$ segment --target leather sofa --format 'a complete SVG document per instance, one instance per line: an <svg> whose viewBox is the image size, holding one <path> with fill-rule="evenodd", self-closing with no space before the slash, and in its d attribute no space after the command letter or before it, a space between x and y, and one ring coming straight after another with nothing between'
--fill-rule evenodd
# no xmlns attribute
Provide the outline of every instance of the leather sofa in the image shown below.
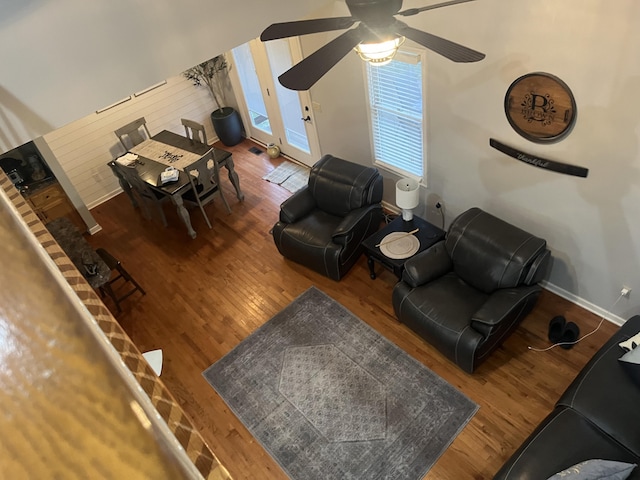
<svg viewBox="0 0 640 480"><path fill-rule="evenodd" d="M383 178L376 168L364 166L325 154L311 169L308 184L281 204L279 220L272 229L273 238L280 253L287 258L335 280L340 280L355 263L363 252L362 241L379 229L383 217L381 204L383 189Z"/></svg>
<svg viewBox="0 0 640 480"><path fill-rule="evenodd" d="M538 299L541 289L538 283L544 276L550 257L544 240L514 226L474 206L453 221L444 240L409 259L405 264L401 281L393 288L392 301L397 318L416 332L461 368L470 373L510 334L530 311Z"/></svg>
<svg viewBox="0 0 640 480"><path fill-rule="evenodd" d="M618 360L625 352L618 344L640 333L640 316L634 316L628 320L594 356L582 370L562 395L551 412L495 475L494 480L534 480L545 479L585 460L600 459L640 464L640 388L623 369ZM631 473L630 479L640 480L640 466Z"/></svg>

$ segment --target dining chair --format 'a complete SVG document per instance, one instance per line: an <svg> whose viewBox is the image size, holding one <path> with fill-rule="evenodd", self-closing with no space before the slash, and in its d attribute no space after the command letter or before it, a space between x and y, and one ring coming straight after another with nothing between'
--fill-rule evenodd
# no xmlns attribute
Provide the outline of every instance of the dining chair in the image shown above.
<svg viewBox="0 0 640 480"><path fill-rule="evenodd" d="M146 125L146 121L144 117L141 117L121 127L114 132L118 137L123 146L128 150L128 149L141 143L151 137L150 133ZM128 146L125 142L126 137L131 145Z"/></svg>
<svg viewBox="0 0 640 480"><path fill-rule="evenodd" d="M120 186L130 199L131 202L134 208L138 208L138 204L130 185L127 180L121 172L115 160L111 160L108 164L114 175L118 180Z"/></svg>
<svg viewBox="0 0 640 480"><path fill-rule="evenodd" d="M197 203L210 229L212 228L210 221L203 206L213 201L215 194L219 194L229 214L231 210L220 187L219 174L219 167L213 156L213 150L211 150L199 160L184 169L190 180L192 189L182 195L183 200L194 203Z"/></svg>
<svg viewBox="0 0 640 480"><path fill-rule="evenodd" d="M98 248L96 251L100 258L105 262L112 272L116 272L118 274L99 288L101 296L108 295L114 301L118 313L122 312L120 303L138 290L142 295L146 295L145 291L126 270L122 265L120 261L103 248ZM121 291L127 283L131 283L134 287L123 292ZM122 278L125 281L115 289L114 283Z"/></svg>
<svg viewBox="0 0 640 480"><path fill-rule="evenodd" d="M131 167L127 167L114 162L114 167L131 187L130 192L137 196L140 201L136 202L142 208L144 217L152 219L151 211L149 207L150 205L158 211L161 220L164 227L168 226L162 205L162 203L169 197L152 189L145 181L140 178L136 169Z"/></svg>
<svg viewBox="0 0 640 480"><path fill-rule="evenodd" d="M194 121L188 119L182 118L181 122L185 129L185 134L190 140L208 145L205 129L204 125Z"/></svg>
<svg viewBox="0 0 640 480"><path fill-rule="evenodd" d="M218 168L219 170L224 167L228 172L229 179L236 191L238 199L242 201L245 197L240 188L239 178L235 170L231 153L227 151L219 149L216 149L214 156L218 164ZM205 129L204 125L188 119L182 118L181 122L184 127L186 135L190 140L208 145Z"/></svg>

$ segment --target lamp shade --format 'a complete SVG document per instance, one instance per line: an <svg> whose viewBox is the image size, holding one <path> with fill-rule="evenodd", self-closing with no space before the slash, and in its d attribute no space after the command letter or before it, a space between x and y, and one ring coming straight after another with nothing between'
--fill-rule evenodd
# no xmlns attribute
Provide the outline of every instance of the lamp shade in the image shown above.
<svg viewBox="0 0 640 480"><path fill-rule="evenodd" d="M415 208L419 205L419 184L417 180L410 178L402 178L396 182L396 205L403 210L403 219L407 220L411 220L413 216L411 210Z"/></svg>

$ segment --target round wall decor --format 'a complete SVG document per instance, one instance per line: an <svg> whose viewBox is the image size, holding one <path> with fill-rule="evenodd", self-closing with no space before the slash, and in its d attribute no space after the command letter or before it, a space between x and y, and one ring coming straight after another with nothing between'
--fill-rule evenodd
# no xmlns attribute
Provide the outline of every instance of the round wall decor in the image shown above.
<svg viewBox="0 0 640 480"><path fill-rule="evenodd" d="M539 143L551 143L559 140L568 134L575 123L576 117L576 104L572 93L568 86L561 80L553 75L541 72L536 72L521 76L510 85L505 96L504 106L507 119L516 132L528 140Z"/></svg>

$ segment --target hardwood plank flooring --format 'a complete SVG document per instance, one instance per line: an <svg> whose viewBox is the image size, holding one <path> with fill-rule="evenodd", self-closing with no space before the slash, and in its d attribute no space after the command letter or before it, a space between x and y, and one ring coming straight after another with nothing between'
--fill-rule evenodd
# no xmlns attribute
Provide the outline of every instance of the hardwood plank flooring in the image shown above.
<svg viewBox="0 0 640 480"><path fill-rule="evenodd" d="M91 211L104 230L88 239L95 247L102 246L118 257L148 293L144 298L136 294L125 301L118 320L142 352L162 347L165 356L162 378L202 434L205 440L235 479L283 479L288 478L202 377L201 373L313 284L479 404L479 411L424 478L449 480L490 478L552 408L553 404L579 371L617 327L605 321L600 329L571 350L555 349L544 353L529 351L527 346L547 347L547 322L559 313L578 324L584 333L594 330L600 318L545 290L534 310L511 337L472 375L464 373L395 318L391 303L391 290L397 279L392 273L380 268L377 280L370 279L364 255L343 280L337 283L280 257L269 232L278 217L280 203L290 196L289 192L260 178L283 161L248 152L253 143L247 140L235 147L221 147L231 151L246 199L240 203L225 176L222 187L233 212L229 216L218 200L206 208L214 228L209 230L198 208L189 209L198 238L191 240L171 204L164 205L169 225L166 229L157 221L145 220L123 193ZM108 299L104 301L115 313L115 308Z"/></svg>

